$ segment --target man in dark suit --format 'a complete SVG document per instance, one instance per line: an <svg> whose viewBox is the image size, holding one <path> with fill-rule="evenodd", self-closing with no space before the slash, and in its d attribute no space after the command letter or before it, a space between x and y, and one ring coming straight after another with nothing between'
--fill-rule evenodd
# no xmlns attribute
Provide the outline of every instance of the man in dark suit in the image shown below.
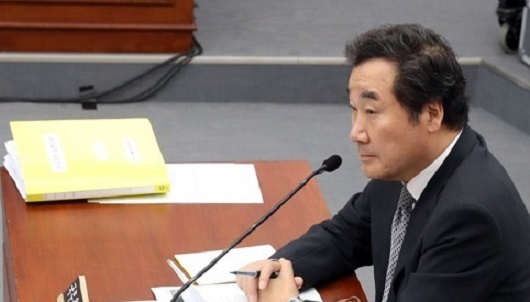
<svg viewBox="0 0 530 302"><path fill-rule="evenodd" d="M377 302L530 302L530 216L513 183L503 167L489 151L483 138L468 126L468 105L464 96L465 81L461 69L451 48L441 36L419 25L404 24L383 26L364 33L346 46L346 56L353 66L348 88L352 117L351 139L357 146L364 173L371 179L362 192L355 194L333 218L312 227L306 234L283 247L273 257L281 260L265 260L247 265L244 269L255 269L263 271L259 280L239 277L238 282L251 301L275 302L302 301L297 297L299 287L306 288L352 273L356 268L373 265ZM277 279L268 278L273 271L280 271Z"/></svg>

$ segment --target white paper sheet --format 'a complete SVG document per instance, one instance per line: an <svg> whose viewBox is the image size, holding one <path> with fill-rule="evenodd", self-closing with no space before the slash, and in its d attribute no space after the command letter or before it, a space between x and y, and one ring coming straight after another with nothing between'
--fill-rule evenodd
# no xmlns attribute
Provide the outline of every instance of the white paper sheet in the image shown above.
<svg viewBox="0 0 530 302"><path fill-rule="evenodd" d="M229 283L227 284L205 285L193 287L183 292L183 297L186 302L239 302L247 302L247 301L243 293L235 283ZM180 288L178 287L158 287L156 288L152 288L152 290L157 302L169 302L173 296ZM322 298L316 289L312 288L300 293L300 296L303 300L318 301L322 302ZM201 296L205 298L205 301L197 300L197 293L200 293ZM188 291L190 289L190 293L186 294Z"/></svg>
<svg viewBox="0 0 530 302"><path fill-rule="evenodd" d="M217 164L167 164L168 174L170 185L170 192L163 194L159 194L98 199L92 199L88 202L105 203L113 204L116 203L137 204L150 203L154 204L159 203L263 203L263 199L261 191L253 164L216 163Z"/></svg>
<svg viewBox="0 0 530 302"><path fill-rule="evenodd" d="M271 245L259 245L257 246L243 247L233 249L227 254L214 266L200 278L198 280L198 284L202 285L235 282L235 276L229 272L236 270L249 263L268 258L276 251ZM183 254L175 255L175 257L183 268L193 277L202 269L206 266L223 251L219 250L195 253ZM188 278L177 267L172 265L171 261L167 262L176 272L182 282L187 282Z"/></svg>

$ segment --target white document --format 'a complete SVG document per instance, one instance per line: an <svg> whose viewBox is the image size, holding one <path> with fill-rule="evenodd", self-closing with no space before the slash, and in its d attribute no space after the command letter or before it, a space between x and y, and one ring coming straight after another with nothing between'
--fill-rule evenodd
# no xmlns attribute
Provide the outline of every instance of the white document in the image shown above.
<svg viewBox="0 0 530 302"><path fill-rule="evenodd" d="M243 292L236 283L230 283L226 284L215 284L199 286L192 286L182 293L182 296L185 302L209 302L207 301L223 302L246 301L246 298Z"/></svg>
<svg viewBox="0 0 530 302"><path fill-rule="evenodd" d="M170 191L165 194L142 195L88 200L89 202L106 203L154 203L152 204L161 203L263 203L263 199L257 178L255 169L253 164L216 163L218 164L167 164L168 174L170 185Z"/></svg>
<svg viewBox="0 0 530 302"><path fill-rule="evenodd" d="M235 275L229 272L236 270L249 263L265 259L274 254L275 250L271 245L256 246L237 248L233 249L227 254L214 266L196 281L199 285L225 283L235 282ZM175 261L168 260L168 264L173 268L183 283L189 280L188 276L192 278L202 269L207 266L210 262L222 252L220 249L213 251L209 251L196 253L182 254L175 255Z"/></svg>
<svg viewBox="0 0 530 302"><path fill-rule="evenodd" d="M247 302L246 298L241 290L236 283L229 283L227 284L201 285L197 286L193 286L184 291L181 296L185 302ZM169 302L180 288L178 287L159 287L157 288L152 288L153 293L157 302ZM316 289L312 288L300 293L302 300L318 301L322 302L322 298Z"/></svg>

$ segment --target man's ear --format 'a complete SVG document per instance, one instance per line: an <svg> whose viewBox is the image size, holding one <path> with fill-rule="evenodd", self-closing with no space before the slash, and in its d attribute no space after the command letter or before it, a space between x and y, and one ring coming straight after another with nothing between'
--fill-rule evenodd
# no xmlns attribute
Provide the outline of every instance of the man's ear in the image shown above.
<svg viewBox="0 0 530 302"><path fill-rule="evenodd" d="M443 122L444 112L443 105L441 99L439 100L434 100L425 104L424 111L426 115L427 120L427 124L429 132L434 132L439 130L442 126Z"/></svg>

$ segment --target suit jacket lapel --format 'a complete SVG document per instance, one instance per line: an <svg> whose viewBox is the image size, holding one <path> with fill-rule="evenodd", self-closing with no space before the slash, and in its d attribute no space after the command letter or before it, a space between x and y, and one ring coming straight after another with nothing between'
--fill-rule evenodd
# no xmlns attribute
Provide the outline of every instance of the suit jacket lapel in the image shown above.
<svg viewBox="0 0 530 302"><path fill-rule="evenodd" d="M420 238L423 231L424 227L428 220L438 201L439 194L454 171L462 162L481 138L470 128L466 126L463 131L458 141L457 141L448 157L444 160L443 164L433 176L424 190L421 195L412 214L407 228L407 232L400 250L400 254L394 276L394 282L400 278L400 274L417 248L421 242Z"/></svg>

